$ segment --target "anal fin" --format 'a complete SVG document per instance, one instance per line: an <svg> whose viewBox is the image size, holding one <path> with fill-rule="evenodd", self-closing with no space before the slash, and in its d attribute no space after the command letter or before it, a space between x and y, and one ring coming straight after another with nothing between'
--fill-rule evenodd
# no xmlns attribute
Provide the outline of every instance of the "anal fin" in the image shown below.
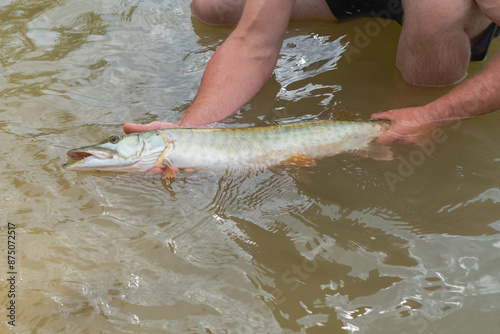
<svg viewBox="0 0 500 334"><path fill-rule="evenodd" d="M393 153L389 146L385 146L377 144L372 142L366 148L357 150L351 150L350 152L363 157L368 158L375 160L389 161L393 160Z"/></svg>
<svg viewBox="0 0 500 334"><path fill-rule="evenodd" d="M301 153L293 156L287 159L280 162L281 164L294 166L305 167L311 167L316 166L316 161L310 156L306 154Z"/></svg>

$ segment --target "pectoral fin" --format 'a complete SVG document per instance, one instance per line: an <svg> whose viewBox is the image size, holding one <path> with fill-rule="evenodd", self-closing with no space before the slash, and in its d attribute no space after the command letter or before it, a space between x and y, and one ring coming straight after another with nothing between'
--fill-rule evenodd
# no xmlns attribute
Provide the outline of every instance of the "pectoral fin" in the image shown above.
<svg viewBox="0 0 500 334"><path fill-rule="evenodd" d="M313 158L306 154L298 154L280 162L281 164L288 165L303 167L311 167L316 166L316 162Z"/></svg>
<svg viewBox="0 0 500 334"><path fill-rule="evenodd" d="M162 179L165 179L169 178L169 179L177 177L175 172L170 165L166 165L162 172Z"/></svg>

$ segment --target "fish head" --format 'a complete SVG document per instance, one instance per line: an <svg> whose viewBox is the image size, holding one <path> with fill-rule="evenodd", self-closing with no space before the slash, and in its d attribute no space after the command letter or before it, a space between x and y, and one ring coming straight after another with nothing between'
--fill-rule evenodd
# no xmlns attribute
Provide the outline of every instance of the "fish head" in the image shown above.
<svg viewBox="0 0 500 334"><path fill-rule="evenodd" d="M150 169L158 165L163 153L166 149L168 145L166 137L159 131L148 131L148 132L128 134L121 137L113 135L106 140L95 145L78 148L68 151L67 155L72 161L63 165L63 167L69 170L84 171L120 171L124 172L145 171Z"/></svg>

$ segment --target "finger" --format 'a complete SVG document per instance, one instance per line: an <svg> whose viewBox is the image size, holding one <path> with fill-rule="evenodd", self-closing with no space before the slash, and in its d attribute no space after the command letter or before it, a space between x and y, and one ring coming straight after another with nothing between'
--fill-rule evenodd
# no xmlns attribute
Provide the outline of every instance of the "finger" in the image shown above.
<svg viewBox="0 0 500 334"><path fill-rule="evenodd" d="M155 174L161 173L163 170L162 168L158 167L155 167L151 168L148 172L148 173Z"/></svg>
<svg viewBox="0 0 500 334"><path fill-rule="evenodd" d="M125 133L145 132L146 131L159 130L169 128L179 127L178 125L174 123L164 122L153 121L153 122L146 124L147 125L137 124L126 123L123 125L123 129Z"/></svg>
<svg viewBox="0 0 500 334"><path fill-rule="evenodd" d="M128 134L131 133L135 133L148 131L148 129L147 125L137 124L125 123L123 126L123 131Z"/></svg>
<svg viewBox="0 0 500 334"><path fill-rule="evenodd" d="M373 120L382 119L387 119L391 120L392 112L393 111L387 111L385 112L375 113L371 115L371 119Z"/></svg>
<svg viewBox="0 0 500 334"><path fill-rule="evenodd" d="M148 169L148 173L155 174L162 173L164 168L160 167L154 167L149 170ZM175 173L177 173L179 172L179 168L178 168L174 166L170 167Z"/></svg>

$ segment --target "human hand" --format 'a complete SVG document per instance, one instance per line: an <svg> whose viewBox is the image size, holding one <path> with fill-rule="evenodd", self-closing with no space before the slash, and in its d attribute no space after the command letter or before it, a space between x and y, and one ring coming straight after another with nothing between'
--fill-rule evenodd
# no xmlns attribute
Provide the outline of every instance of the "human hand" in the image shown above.
<svg viewBox="0 0 500 334"><path fill-rule="evenodd" d="M143 125L145 124L139 124L125 123L123 126L123 131L128 134L131 133L142 132L154 130L159 130L163 129L180 127L178 124L174 123L153 121L153 122Z"/></svg>
<svg viewBox="0 0 500 334"><path fill-rule="evenodd" d="M445 125L444 122L433 120L431 116L430 118L431 112L426 105L421 107L414 107L387 111L373 114L371 118L374 119L385 119L391 121L391 126L387 132L375 139L375 142L382 145L389 145L396 141L405 144L421 144L424 140L432 135L433 130L443 125Z"/></svg>

